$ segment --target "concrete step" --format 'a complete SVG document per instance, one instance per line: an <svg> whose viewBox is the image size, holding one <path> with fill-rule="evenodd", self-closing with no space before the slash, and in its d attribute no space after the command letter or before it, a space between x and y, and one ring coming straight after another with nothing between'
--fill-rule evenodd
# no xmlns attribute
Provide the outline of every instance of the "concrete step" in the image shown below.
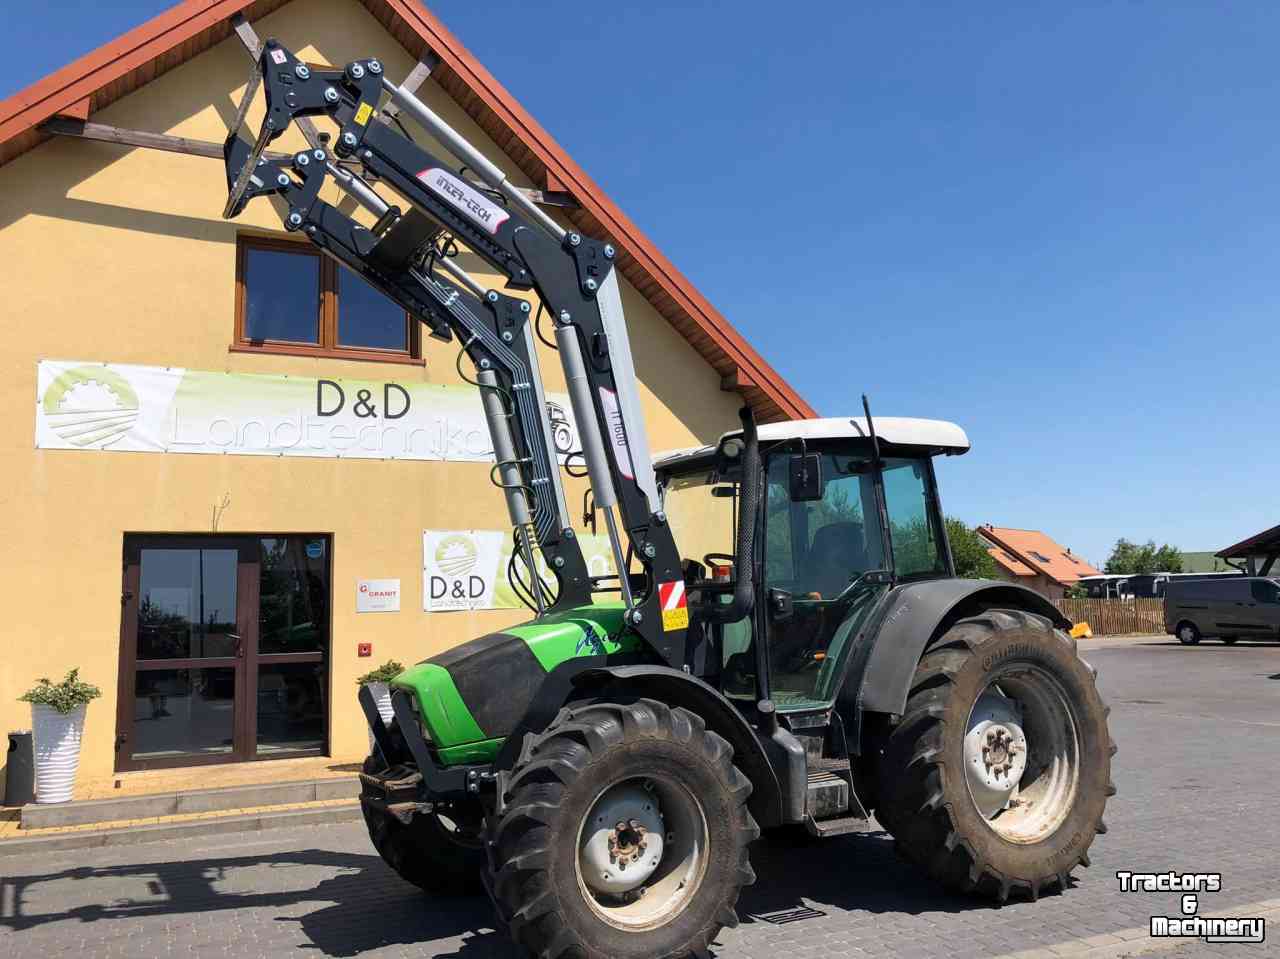
<svg viewBox="0 0 1280 959"><path fill-rule="evenodd" d="M44 829L125 820L147 819L165 816L206 813L227 810L354 798L359 796L359 780L353 776L288 782L203 789L44 805L28 804L22 807L20 815L21 830Z"/></svg>
<svg viewBox="0 0 1280 959"><path fill-rule="evenodd" d="M20 832L9 833L16 838L0 838L0 859L10 856L32 855L56 851L126 845L181 839L203 839L210 836L292 827L313 827L359 820L362 816L358 800L341 799L323 801L287 809L255 808L236 813L212 812L201 816L181 815L168 821L137 823L101 823L102 828L57 827L24 835Z"/></svg>

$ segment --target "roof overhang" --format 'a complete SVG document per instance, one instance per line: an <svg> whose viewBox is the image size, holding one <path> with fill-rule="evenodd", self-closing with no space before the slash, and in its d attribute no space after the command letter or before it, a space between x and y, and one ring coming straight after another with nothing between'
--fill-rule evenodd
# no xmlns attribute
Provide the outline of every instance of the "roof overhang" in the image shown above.
<svg viewBox="0 0 1280 959"><path fill-rule="evenodd" d="M813 416L815 412L707 300L434 15L413 0L358 0L409 53L421 60L437 58L430 77L473 118L533 184L572 195L578 207L564 212L580 232L612 243L619 251L615 261L625 279L680 333L720 376L722 390L740 393L762 423ZM252 22L284 6L289 0L184 0L144 24L0 103L0 166L38 145L51 135L41 125L58 115L86 121L92 114L231 36L231 18L239 13Z"/></svg>
<svg viewBox="0 0 1280 959"><path fill-rule="evenodd" d="M1240 559L1248 557L1275 554L1280 553L1280 526L1275 526L1215 553L1218 558L1227 559Z"/></svg>

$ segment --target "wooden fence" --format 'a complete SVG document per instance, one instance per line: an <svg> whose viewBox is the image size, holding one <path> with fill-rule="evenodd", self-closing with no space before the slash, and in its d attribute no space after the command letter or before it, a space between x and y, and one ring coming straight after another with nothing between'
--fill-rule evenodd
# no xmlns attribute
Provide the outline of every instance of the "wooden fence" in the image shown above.
<svg viewBox="0 0 1280 959"><path fill-rule="evenodd" d="M1075 623L1087 622L1095 636L1134 633L1164 633L1164 600L1159 598L1091 599L1057 599L1056 604L1063 614Z"/></svg>

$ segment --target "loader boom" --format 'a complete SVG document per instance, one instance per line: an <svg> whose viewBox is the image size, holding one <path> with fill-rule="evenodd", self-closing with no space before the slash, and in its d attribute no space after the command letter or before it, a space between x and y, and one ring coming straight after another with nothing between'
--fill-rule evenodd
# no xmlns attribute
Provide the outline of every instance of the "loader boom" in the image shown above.
<svg viewBox="0 0 1280 959"><path fill-rule="evenodd" d="M679 553L659 504L611 245L562 228L509 181L503 172L411 93L387 80L378 59L355 60L341 70L311 68L274 40L265 41L257 58L267 110L260 132L252 145L233 128L224 146L229 194L224 216L235 217L252 198L277 194L289 205L284 227L303 234L429 326L433 335L446 340L456 335L475 366L496 457L496 470L528 569L533 570L535 540L557 581L551 612L589 603L592 586L569 519L536 357L532 312L526 300L482 287L451 259L456 239L503 274L512 290L533 289L549 313L597 509L604 513L625 610L624 620L669 666L685 666L688 614L663 617L660 586L682 582ZM284 159L264 159L266 147L304 117L328 116L338 129L333 156L321 145ZM376 117L384 93L463 163L457 169ZM370 229L318 197L327 177L378 218ZM407 212L383 200L368 181L388 183L411 207ZM539 613L545 606L536 574L530 584ZM628 575L633 558L645 575ZM480 185L466 179L464 169L479 175Z"/></svg>

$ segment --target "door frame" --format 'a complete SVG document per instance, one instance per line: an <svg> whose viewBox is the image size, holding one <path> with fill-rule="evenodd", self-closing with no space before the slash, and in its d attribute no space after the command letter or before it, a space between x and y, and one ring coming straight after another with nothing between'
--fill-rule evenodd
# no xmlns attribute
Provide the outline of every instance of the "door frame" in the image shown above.
<svg viewBox="0 0 1280 959"><path fill-rule="evenodd" d="M332 594L332 536L318 533L127 533L123 535L121 610L114 769L118 772L262 761L328 754L331 718ZM141 661L174 669L232 668L234 672L232 749L224 754L171 756L134 760L128 748L134 730L135 695L139 661L137 654L137 620L142 550L147 548L172 549L237 549L236 626L240 641L238 656ZM316 535L326 540L325 561L330 600L327 630L320 661L325 664L326 703L322 746L318 749L281 750L265 755L257 755L258 666L315 660L315 653L259 654L259 619L261 572L261 539Z"/></svg>

